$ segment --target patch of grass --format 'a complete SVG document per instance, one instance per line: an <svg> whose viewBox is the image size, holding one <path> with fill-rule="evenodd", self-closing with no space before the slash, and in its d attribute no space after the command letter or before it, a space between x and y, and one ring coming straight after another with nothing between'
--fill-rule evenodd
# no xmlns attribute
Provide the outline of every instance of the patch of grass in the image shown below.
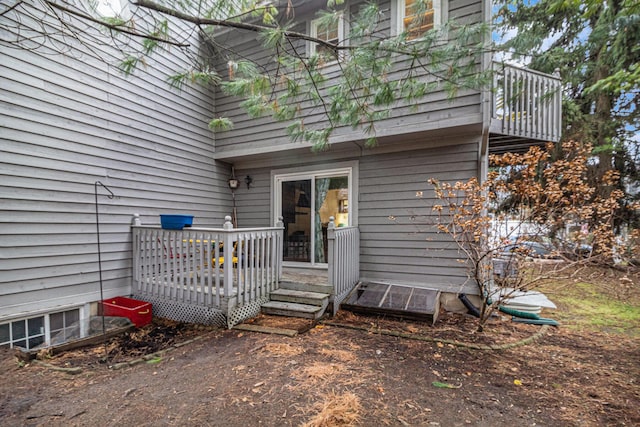
<svg viewBox="0 0 640 427"><path fill-rule="evenodd" d="M564 327L580 330L589 330L612 333L619 333L634 336L640 336L640 303L632 299L622 300L616 298L606 289L591 283L579 282L565 285L554 291L547 291L549 296L559 308L552 316L560 321Z"/></svg>

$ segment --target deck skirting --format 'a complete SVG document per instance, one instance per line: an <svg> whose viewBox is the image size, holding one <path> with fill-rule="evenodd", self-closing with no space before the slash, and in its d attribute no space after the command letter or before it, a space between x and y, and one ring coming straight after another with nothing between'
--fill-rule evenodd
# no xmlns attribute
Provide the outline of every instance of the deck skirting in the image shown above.
<svg viewBox="0 0 640 427"><path fill-rule="evenodd" d="M181 322L195 323L225 327L227 326L227 320L226 313L220 309L216 308L190 304L146 295L139 295L133 294L134 298L147 302L152 304L153 315L159 317Z"/></svg>

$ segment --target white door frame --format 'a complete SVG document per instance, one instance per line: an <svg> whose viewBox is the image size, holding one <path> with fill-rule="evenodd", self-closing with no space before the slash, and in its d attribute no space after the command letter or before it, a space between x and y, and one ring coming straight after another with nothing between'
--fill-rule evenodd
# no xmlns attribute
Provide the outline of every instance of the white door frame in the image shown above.
<svg viewBox="0 0 640 427"><path fill-rule="evenodd" d="M311 212L315 212L315 178L321 178L339 176L347 176L348 180L348 195L349 213L348 218L349 226L357 225L357 207L358 193L357 189L358 171L358 161L351 161L349 162L336 162L327 167L329 165L315 165L312 167L299 167L286 169L274 170L271 173L271 223L275 225L281 213L282 203L282 183L286 181L303 180L309 179L312 181L311 208ZM315 232L311 232L311 263L295 262L284 262L285 266L327 267L326 263L317 263L314 261L315 257ZM313 230L314 224L313 218L311 225Z"/></svg>

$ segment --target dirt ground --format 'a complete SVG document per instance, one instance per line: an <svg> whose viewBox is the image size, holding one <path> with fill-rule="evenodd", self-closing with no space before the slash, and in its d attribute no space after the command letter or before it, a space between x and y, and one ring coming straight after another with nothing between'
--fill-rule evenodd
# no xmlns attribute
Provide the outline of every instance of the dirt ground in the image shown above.
<svg viewBox="0 0 640 427"><path fill-rule="evenodd" d="M637 334L599 332L513 323L506 316L492 320L488 332L475 333L475 320L465 315L443 313L436 325L356 315L342 311L335 319L314 325L297 322L293 327L310 330L293 337L188 325L160 321L102 345L48 357L42 355L39 362L21 363L10 349L0 350L0 425L7 426L187 426L297 426L301 425L420 426L625 426L640 425L640 341ZM517 342L536 336L536 341L502 350L471 348ZM153 353L161 349L168 349L164 354Z"/></svg>

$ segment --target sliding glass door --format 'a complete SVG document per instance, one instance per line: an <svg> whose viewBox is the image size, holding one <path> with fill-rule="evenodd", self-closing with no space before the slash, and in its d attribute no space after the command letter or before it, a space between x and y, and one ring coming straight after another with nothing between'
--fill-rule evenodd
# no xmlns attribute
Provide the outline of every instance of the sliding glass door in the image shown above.
<svg viewBox="0 0 640 427"><path fill-rule="evenodd" d="M311 262L311 237L312 233L311 196L311 180L293 180L281 182L282 206L282 215L285 228L284 233L284 243L283 247L284 253L284 261L307 262Z"/></svg>
<svg viewBox="0 0 640 427"><path fill-rule="evenodd" d="M337 227L350 225L349 209L351 193L350 188L350 170L337 170L320 172L311 174L288 174L276 175L275 179L276 197L276 216L282 216L284 223L284 261L297 263L322 264L327 263L327 229L330 217L334 217Z"/></svg>

